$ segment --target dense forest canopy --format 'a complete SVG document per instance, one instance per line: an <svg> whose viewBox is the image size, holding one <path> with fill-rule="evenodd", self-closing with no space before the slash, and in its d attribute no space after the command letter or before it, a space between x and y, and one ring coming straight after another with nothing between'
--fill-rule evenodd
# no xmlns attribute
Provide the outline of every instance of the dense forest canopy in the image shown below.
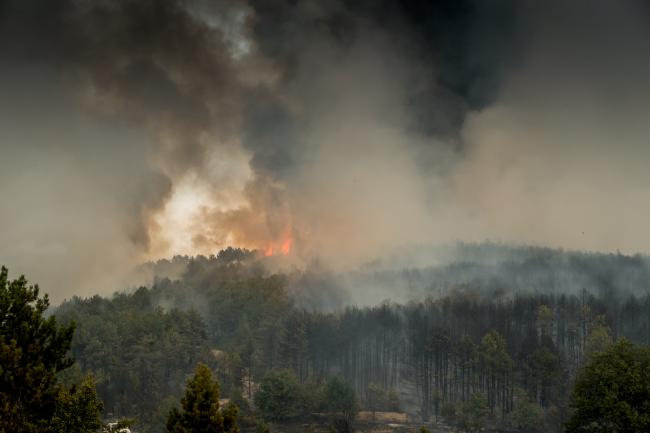
<svg viewBox="0 0 650 433"><path fill-rule="evenodd" d="M254 252L229 250L212 257L179 257L149 265L162 274L170 267L183 270L174 278L161 277L150 287L117 293L111 297L74 298L55 308L58 320L78 323L71 351L81 372L93 372L107 414L137 417L141 424L157 432L198 361L216 370L224 396L251 402L263 379L272 372L289 371L299 386L318 389L330 378L341 377L351 384L364 409L400 409L419 419L445 419L451 422L471 424L472 410L486 406L480 422L528 431L525 426L535 425L542 431L561 431L569 413L569 400L573 378L589 358L622 336L636 343L650 343L650 297L644 287L648 270L646 257L580 253L534 248L517 248L489 244L476 246L460 245L456 251L468 252L466 260L423 269L387 270L363 270L344 275L308 270L271 271ZM402 303L387 301L364 307L347 304L355 295L347 291L349 281L364 281L364 286L412 283L412 300ZM285 409L294 416L319 410L318 406L306 405Z"/></svg>

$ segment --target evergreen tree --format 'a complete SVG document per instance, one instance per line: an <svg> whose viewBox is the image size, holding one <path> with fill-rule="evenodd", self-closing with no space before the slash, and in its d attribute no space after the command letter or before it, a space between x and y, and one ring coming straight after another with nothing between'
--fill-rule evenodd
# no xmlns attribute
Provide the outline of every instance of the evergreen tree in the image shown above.
<svg viewBox="0 0 650 433"><path fill-rule="evenodd" d="M54 417L51 423L51 433L67 433L71 432L80 433L91 433L99 431L101 427L101 413L103 406L102 402L98 399L93 379L89 376L82 382L80 386L74 386L70 389L63 387L60 388L57 404Z"/></svg>
<svg viewBox="0 0 650 433"><path fill-rule="evenodd" d="M75 325L59 326L54 317L44 318L49 302L47 295L39 297L39 286L28 286L27 280L22 276L17 280L9 281L7 268L0 269L0 432L27 433L48 431L51 421L56 409L59 390L57 383L57 373L69 367L74 361L67 356Z"/></svg>
<svg viewBox="0 0 650 433"><path fill-rule="evenodd" d="M305 318L301 315L297 314L290 317L287 322L284 338L282 339L280 348L285 368L293 370L300 383L304 383L307 375L308 340L306 330Z"/></svg>
<svg viewBox="0 0 650 433"><path fill-rule="evenodd" d="M167 432L172 433L238 433L239 429L236 422L238 410L236 406L230 405L222 411L219 410L219 387L218 382L212 380L212 374L209 368L203 364L199 364L193 377L187 384L185 395L181 400L181 410L174 408L169 414L167 422Z"/></svg>

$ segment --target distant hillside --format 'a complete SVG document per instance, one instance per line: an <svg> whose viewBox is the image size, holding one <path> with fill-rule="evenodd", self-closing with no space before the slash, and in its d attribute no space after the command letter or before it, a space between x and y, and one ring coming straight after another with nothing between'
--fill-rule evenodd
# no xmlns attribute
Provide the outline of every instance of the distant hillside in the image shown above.
<svg viewBox="0 0 650 433"><path fill-rule="evenodd" d="M160 284L161 280L184 281L192 286L199 286L206 280L239 278L244 275L253 276L268 276L275 273L283 274L287 279L287 291L298 305L315 310L334 310L349 305L372 305L387 300L401 302L441 296L455 290L475 291L485 295L509 296L515 293L560 294L579 294L582 290L609 299L621 299L631 294L642 295L650 291L650 257L643 255L630 255L571 251L530 246L517 246L485 242L478 244L461 243L437 247L418 247L393 253L386 258L372 262L356 270L336 272L322 265L308 264L302 268L269 266L269 260L255 251L230 248L221 251L215 256L177 256L171 259L148 263L144 266Z"/></svg>

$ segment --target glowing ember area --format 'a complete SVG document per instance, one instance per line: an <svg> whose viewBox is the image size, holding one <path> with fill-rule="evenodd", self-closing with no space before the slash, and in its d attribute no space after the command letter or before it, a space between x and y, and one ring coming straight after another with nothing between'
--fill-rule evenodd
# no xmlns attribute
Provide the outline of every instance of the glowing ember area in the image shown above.
<svg viewBox="0 0 650 433"><path fill-rule="evenodd" d="M293 239L289 236L278 243L272 243L267 246L264 251L264 255L268 257L270 256L283 255L287 255L291 252L293 244Z"/></svg>

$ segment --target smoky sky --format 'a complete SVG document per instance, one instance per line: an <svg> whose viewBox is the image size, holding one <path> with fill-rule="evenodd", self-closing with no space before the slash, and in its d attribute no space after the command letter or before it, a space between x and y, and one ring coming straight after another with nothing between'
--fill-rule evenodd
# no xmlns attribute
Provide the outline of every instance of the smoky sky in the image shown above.
<svg viewBox="0 0 650 433"><path fill-rule="evenodd" d="M591 250L648 251L649 133L650 12L644 1L591 1L439 0L435 1L193 0L0 0L0 262L42 284L56 298L117 290L136 281L130 271L142 260L178 254L212 253L229 244L250 248L278 247L291 239L297 261L318 257L334 266L355 266L411 244L487 239Z"/></svg>

